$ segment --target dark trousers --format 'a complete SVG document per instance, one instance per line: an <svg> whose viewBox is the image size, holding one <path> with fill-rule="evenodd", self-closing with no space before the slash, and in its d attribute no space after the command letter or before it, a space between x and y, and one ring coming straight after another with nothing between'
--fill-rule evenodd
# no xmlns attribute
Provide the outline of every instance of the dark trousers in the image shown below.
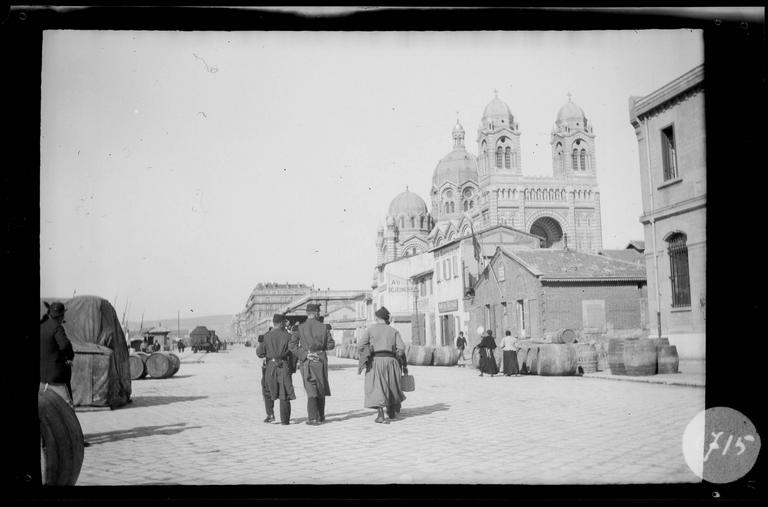
<svg viewBox="0 0 768 507"><path fill-rule="evenodd" d="M285 400L281 399L279 408L280 412L280 422L290 422L291 408L290 400ZM266 411L267 415L271 415L274 416L274 400L270 397L264 397Z"/></svg>
<svg viewBox="0 0 768 507"><path fill-rule="evenodd" d="M307 411L309 420L325 420L325 396L320 396L318 397L308 397L307 402Z"/></svg>

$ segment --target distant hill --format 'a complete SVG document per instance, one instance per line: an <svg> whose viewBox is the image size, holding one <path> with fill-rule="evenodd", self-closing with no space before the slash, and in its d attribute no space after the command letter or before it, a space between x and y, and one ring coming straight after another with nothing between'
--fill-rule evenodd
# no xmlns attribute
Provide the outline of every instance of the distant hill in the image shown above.
<svg viewBox="0 0 768 507"><path fill-rule="evenodd" d="M216 315L212 316L206 316L186 318L181 318L179 322L180 331L182 336L186 336L188 332L198 326L204 326L210 330L214 330L219 337L223 339L228 339L232 338L232 330L230 326L233 315ZM143 326L145 330L161 325L171 331L170 336L177 336L177 318L175 317L161 319L145 320ZM132 334L139 331L140 321L128 321L128 328Z"/></svg>

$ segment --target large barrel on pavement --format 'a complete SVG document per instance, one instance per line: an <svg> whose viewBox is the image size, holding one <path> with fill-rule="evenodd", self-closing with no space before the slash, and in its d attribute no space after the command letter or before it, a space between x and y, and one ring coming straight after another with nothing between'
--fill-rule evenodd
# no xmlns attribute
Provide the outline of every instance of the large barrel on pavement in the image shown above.
<svg viewBox="0 0 768 507"><path fill-rule="evenodd" d="M171 376L174 368L172 360L165 354L160 352L155 352L148 357L146 365L148 374L153 378L162 379L167 378Z"/></svg>
<svg viewBox="0 0 768 507"><path fill-rule="evenodd" d="M134 355L136 355L141 358L144 363L145 363L149 356L150 355L144 352L138 352Z"/></svg>
<svg viewBox="0 0 768 507"><path fill-rule="evenodd" d="M577 369L580 370L579 373L593 373L597 371L598 353L595 346L591 344L584 344L580 343L574 345L577 353Z"/></svg>
<svg viewBox="0 0 768 507"><path fill-rule="evenodd" d="M180 368L180 359L176 354L172 353L168 353L168 356L172 363L173 369L173 370L170 375L171 376L175 375L179 370Z"/></svg>
<svg viewBox="0 0 768 507"><path fill-rule="evenodd" d="M539 346L537 345L535 346L528 346L526 352L526 361L527 373L533 375L538 373L538 362Z"/></svg>
<svg viewBox="0 0 768 507"><path fill-rule="evenodd" d="M407 364L412 365L419 365L424 366L431 365L434 352L434 348L431 346L423 346L411 345L406 354Z"/></svg>
<svg viewBox="0 0 768 507"><path fill-rule="evenodd" d="M623 354L624 348L624 339L620 338L610 338L608 344L608 364L611 374L616 375L625 375L626 373Z"/></svg>
<svg viewBox="0 0 768 507"><path fill-rule="evenodd" d="M677 346L671 345L661 346L658 351L657 357L658 367L658 374L674 373L678 373L679 362L679 358L676 347Z"/></svg>
<svg viewBox="0 0 768 507"><path fill-rule="evenodd" d="M555 344L560 344L571 343L576 342L577 336L574 330L568 328L564 328L552 333L548 333L547 337L551 342Z"/></svg>
<svg viewBox="0 0 768 507"><path fill-rule="evenodd" d="M59 485L68 486L75 485L80 473L84 456L84 440L81 426L72 407L59 395L49 389L38 394L38 410L41 452L41 465L42 483L46 485Z"/></svg>
<svg viewBox="0 0 768 507"><path fill-rule="evenodd" d="M458 349L452 346L443 346L434 348L433 356L433 360L432 364L436 366L452 366L458 364L459 353Z"/></svg>
<svg viewBox="0 0 768 507"><path fill-rule="evenodd" d="M144 378L147 375L146 366L143 359L139 356L135 354L129 355L129 360L130 376L131 380L135 380Z"/></svg>
<svg viewBox="0 0 768 507"><path fill-rule="evenodd" d="M576 349L569 344L543 344L538 346L537 368L536 370L538 375L547 376L564 376L575 375L577 371L577 358Z"/></svg>
<svg viewBox="0 0 768 507"><path fill-rule="evenodd" d="M657 360L655 344L651 340L643 338L637 339L629 339L624 341L623 355L623 359L626 375L635 376L642 376L655 375L657 371Z"/></svg>
<svg viewBox="0 0 768 507"><path fill-rule="evenodd" d="M527 348L521 348L517 351L517 355L518 371L522 374L528 371L523 369L526 367L525 360L526 362Z"/></svg>

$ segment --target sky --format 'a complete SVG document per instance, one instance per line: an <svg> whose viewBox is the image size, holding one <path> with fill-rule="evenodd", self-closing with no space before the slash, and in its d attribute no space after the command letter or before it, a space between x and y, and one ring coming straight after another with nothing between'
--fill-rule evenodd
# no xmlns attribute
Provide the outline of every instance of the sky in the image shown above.
<svg viewBox="0 0 768 507"><path fill-rule="evenodd" d="M376 256L376 233L393 198L407 187L427 201L435 164L452 149L451 131L458 117L467 132L467 150L477 154L476 133L484 107L497 95L508 104L521 130L522 170L527 175L552 175L550 134L557 112L570 93L594 127L598 184L601 192L603 248L623 248L632 239L642 239L640 178L636 136L629 122L628 100L631 95L646 95L703 62L702 32L694 30L547 32L197 32L56 30L44 32L42 57L40 231L41 297L93 294L109 299L132 320L238 313L258 282L305 283L321 288L370 290Z"/></svg>

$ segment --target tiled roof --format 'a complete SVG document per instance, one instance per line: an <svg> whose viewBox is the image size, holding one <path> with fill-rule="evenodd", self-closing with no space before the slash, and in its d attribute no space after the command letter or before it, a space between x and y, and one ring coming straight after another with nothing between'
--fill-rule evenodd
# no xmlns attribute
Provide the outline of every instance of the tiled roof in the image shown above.
<svg viewBox="0 0 768 507"><path fill-rule="evenodd" d="M644 240L633 240L631 241L630 241L626 248L628 249L630 248L634 248L638 250L644 251L645 247L645 243Z"/></svg>
<svg viewBox="0 0 768 507"><path fill-rule="evenodd" d="M546 280L613 279L622 279L645 280L646 276L645 266L611 259L605 256L567 250L539 249L537 250L520 250L512 253L506 252L508 256L519 259L532 271Z"/></svg>
<svg viewBox="0 0 768 507"><path fill-rule="evenodd" d="M622 249L618 250L603 250L599 252L599 255L614 259L641 265L645 266L645 259L643 254L633 249Z"/></svg>

